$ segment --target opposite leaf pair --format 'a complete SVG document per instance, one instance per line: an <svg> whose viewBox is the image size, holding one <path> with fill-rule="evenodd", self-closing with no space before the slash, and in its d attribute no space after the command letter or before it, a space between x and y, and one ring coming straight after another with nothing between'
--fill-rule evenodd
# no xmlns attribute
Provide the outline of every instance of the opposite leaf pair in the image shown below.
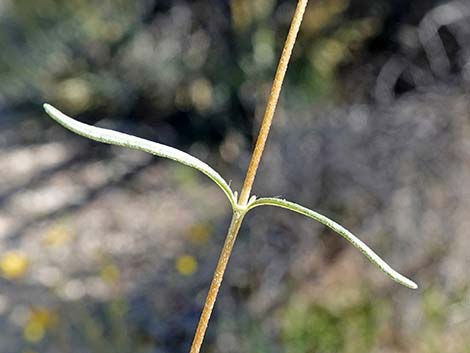
<svg viewBox="0 0 470 353"><path fill-rule="evenodd" d="M409 288L416 289L417 284L395 271L372 250L363 242L342 226L328 218L314 211L292 202L276 198L259 198L251 197L247 204L240 204L238 200L237 193L232 191L229 185L218 172L205 163L194 157L180 150L164 145L126 134L107 129L100 128L88 125L75 120L67 116L49 104L45 104L44 107L47 113L55 120L66 128L82 136L104 143L126 147L137 150L142 151L165 158L171 159L198 170L206 175L218 185L223 191L227 197L232 207L234 213L238 213L242 217L249 211L254 208L260 206L275 206L296 212L311 218L319 222L328 227L343 237L364 254L367 258L395 281Z"/></svg>

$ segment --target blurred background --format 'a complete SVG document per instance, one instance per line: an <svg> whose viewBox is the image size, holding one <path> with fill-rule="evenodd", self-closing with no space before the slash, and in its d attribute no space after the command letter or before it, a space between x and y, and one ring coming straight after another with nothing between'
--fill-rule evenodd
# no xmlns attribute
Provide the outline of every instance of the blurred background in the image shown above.
<svg viewBox="0 0 470 353"><path fill-rule="evenodd" d="M180 148L211 164L239 191L296 0L68 0L0 0L0 351L7 353L147 352L152 353L188 352L230 217L230 208L221 191L201 174L177 164L140 153L91 142L64 130L45 115L41 106L46 101L82 121L122 131ZM253 191L258 196L278 195L316 209L345 225L384 257L391 265L420 284L420 290L410 291L389 280L344 240L313 221L280 209L261 208L248 215L233 253L202 351L209 353L255 352L259 353L470 352L470 243L468 239L470 200L470 2L437 0L311 0L301 29L266 152Z"/></svg>

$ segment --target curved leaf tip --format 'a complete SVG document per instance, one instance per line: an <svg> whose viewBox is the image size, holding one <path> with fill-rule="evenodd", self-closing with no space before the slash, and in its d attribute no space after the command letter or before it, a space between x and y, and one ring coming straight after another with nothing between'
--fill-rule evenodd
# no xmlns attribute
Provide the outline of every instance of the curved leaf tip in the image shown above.
<svg viewBox="0 0 470 353"><path fill-rule="evenodd" d="M234 209L237 207L237 201L235 196L230 187L220 174L208 165L195 157L175 148L123 133L82 123L64 114L50 104L45 103L43 106L47 114L67 129L80 135L99 142L126 147L173 160L198 170L207 176L219 186L223 190Z"/></svg>
<svg viewBox="0 0 470 353"><path fill-rule="evenodd" d="M334 221L319 213L295 203L281 199L275 198L261 198L254 201L248 205L248 210L260 206L275 206L296 212L313 219L321 223L336 232L348 241L355 247L361 251L365 256L383 272L396 282L411 289L417 289L419 285L397 272L382 259L368 246L348 230Z"/></svg>

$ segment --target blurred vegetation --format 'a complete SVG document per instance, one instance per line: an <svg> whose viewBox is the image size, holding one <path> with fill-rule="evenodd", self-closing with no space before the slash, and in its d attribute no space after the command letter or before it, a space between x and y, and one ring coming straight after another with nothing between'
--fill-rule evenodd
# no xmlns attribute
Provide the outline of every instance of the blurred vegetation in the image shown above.
<svg viewBox="0 0 470 353"><path fill-rule="evenodd" d="M382 307L368 297L363 303L351 303L350 307L342 308L330 308L316 304L312 304L308 306L304 303L294 303L288 306L283 320L284 324L283 334L287 352L320 352L324 353L335 352L361 352L368 351L372 348L377 336L378 326L378 317ZM385 318L382 311L381 316Z"/></svg>
<svg viewBox="0 0 470 353"><path fill-rule="evenodd" d="M160 124L164 121L178 128L178 134L194 141L204 136L204 141L218 143L233 129L250 138L253 127L253 114L262 114L264 98L268 92L288 24L295 4L291 1L260 0L255 2L246 0L189 2L183 1L103 1L99 3L84 0L62 1L14 1L4 0L0 9L0 42L3 49L0 55L0 97L7 108L37 109L39 102L48 101L75 115L82 115L93 121L99 116L108 116L114 119L129 119L134 123ZM308 104L321 98L338 96L341 90L337 82L339 68L351 62L358 62L367 52L367 43L384 33L383 24L391 16L405 16L407 9L415 6L381 0L367 6L348 0L322 0L310 3L292 65L286 94L298 103ZM426 10L428 4L423 4L421 11Z"/></svg>
<svg viewBox="0 0 470 353"><path fill-rule="evenodd" d="M183 145L199 156L215 158L235 175L246 163L246 154L261 114L295 2L290 0L137 0L69 0L0 0L0 115L3 180L0 184L0 231L2 238L0 258L0 323L5 339L0 345L2 352L38 353L43 352L187 352L221 241L219 224L226 222L218 200L188 168L159 169L157 164L121 151L105 153L46 124L39 107L45 100L84 120L114 127L177 146ZM470 352L470 316L468 276L455 269L468 261L467 242L454 242L454 234L466 232L465 184L468 138L468 107L461 108L468 99L470 34L465 1L345 0L311 0L289 72L281 110L300 112L288 123L280 110L281 138L270 146L272 153L266 158L265 181L260 189L283 185L284 192L320 206L377 236L374 241L421 276L423 291L412 295L373 282L338 284L349 279L349 271L335 267L346 251L326 234L315 235L309 244L312 225L265 213L241 237L216 312L205 350L209 352L311 353L356 352L438 353ZM448 23L438 30L448 64L434 39L427 42L419 35L439 20ZM341 276L328 285L322 282L323 261ZM413 251L391 246L393 233ZM166 202L174 214L158 216L160 202ZM442 99L406 95L420 93L429 89ZM447 3L452 5L440 18L432 11ZM42 212L17 216L23 205ZM70 269L61 267L65 257L78 260ZM430 260L413 263L427 250ZM45 179L57 186L48 194ZM318 160L320 148L330 160ZM63 201L70 193L79 196ZM332 109L316 114L324 106ZM18 229L8 225L18 221Z"/></svg>

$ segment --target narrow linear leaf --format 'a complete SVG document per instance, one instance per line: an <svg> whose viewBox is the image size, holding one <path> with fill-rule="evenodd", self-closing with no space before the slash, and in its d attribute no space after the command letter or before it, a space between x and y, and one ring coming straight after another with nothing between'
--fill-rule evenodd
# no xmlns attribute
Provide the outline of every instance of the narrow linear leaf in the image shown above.
<svg viewBox="0 0 470 353"><path fill-rule="evenodd" d="M175 148L130 135L127 134L93 126L82 123L64 114L49 104L44 104L44 109L53 119L66 128L77 134L99 142L126 147L173 160L198 170L209 177L222 189L229 200L234 209L236 206L237 202L235 197L227 182L223 179L221 175L204 162L186 153Z"/></svg>
<svg viewBox="0 0 470 353"><path fill-rule="evenodd" d="M395 281L409 288L414 289L418 288L417 284L399 273L393 269L370 248L363 242L345 228L327 217L307 208L292 202L276 198L260 198L248 205L248 211L259 206L275 206L287 209L301 214L311 218L321 223L336 232L347 240L358 249L373 263L378 266L378 268L389 276Z"/></svg>

